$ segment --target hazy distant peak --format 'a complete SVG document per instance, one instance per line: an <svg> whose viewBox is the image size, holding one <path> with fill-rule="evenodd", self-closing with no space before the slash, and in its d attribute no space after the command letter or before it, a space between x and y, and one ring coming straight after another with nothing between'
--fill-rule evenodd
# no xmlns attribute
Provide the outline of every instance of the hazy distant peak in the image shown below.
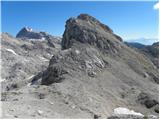
<svg viewBox="0 0 160 120"><path fill-rule="evenodd" d="M41 32L33 31L32 28L28 27L24 27L17 33L16 38L21 38L34 39L40 39L44 40L46 37L47 35L48 37L48 34L44 32Z"/></svg>

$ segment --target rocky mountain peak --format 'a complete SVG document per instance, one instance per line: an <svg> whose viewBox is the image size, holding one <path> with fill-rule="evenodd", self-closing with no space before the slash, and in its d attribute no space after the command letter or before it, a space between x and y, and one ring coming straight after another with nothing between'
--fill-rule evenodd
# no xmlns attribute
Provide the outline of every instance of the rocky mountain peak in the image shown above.
<svg viewBox="0 0 160 120"><path fill-rule="evenodd" d="M91 20L97 22L95 21L99 21L97 19L93 17L88 14L81 14L76 18L84 20Z"/></svg>
<svg viewBox="0 0 160 120"><path fill-rule="evenodd" d="M102 50L108 51L109 50L114 51L113 48L115 42L119 42L122 41L122 37L121 39L118 35L114 34L112 30L106 25L105 25L99 21L95 18L87 14L81 14L76 18L71 18L66 22L65 31L63 35L62 44L62 49L66 49L72 47L73 44L76 43L84 43L92 45L97 47Z"/></svg>
<svg viewBox="0 0 160 120"><path fill-rule="evenodd" d="M58 47L60 47L61 39L61 37L56 37L49 34L45 32L39 31L41 32L33 31L32 28L27 27L23 27L18 33L16 36L16 38L19 38L23 40L28 40L26 41L30 40L29 41L31 40L36 41L44 41L48 42L48 45L52 47L55 47L55 44L58 44Z"/></svg>
<svg viewBox="0 0 160 120"><path fill-rule="evenodd" d="M95 18L87 14L81 14L76 18L83 20L91 22L92 24L96 24L102 27L106 32L113 33L112 29L110 28L106 25L102 23L98 20Z"/></svg>
<svg viewBox="0 0 160 120"><path fill-rule="evenodd" d="M34 39L42 39L43 35L41 33L33 31L32 28L27 27L23 27L18 33L16 36L16 38L21 38Z"/></svg>

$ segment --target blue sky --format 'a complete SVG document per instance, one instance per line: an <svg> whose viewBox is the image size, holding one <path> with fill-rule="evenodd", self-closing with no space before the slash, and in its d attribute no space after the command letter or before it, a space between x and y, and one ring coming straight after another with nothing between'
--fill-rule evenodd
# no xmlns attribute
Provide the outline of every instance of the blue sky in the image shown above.
<svg viewBox="0 0 160 120"><path fill-rule="evenodd" d="M54 1L42 2L37 2L29 1L27 2L2 2L2 28L2 32L7 32L15 36L16 34L22 27L27 26L39 31L45 31L51 34L56 36L60 36L63 34L65 27L65 23L67 19L71 17L75 17L81 13L87 13L95 17L105 24L109 26L115 33L119 35L124 39L151 38L158 38L158 10L152 9L156 2L155 1L141 2L130 1L122 2L115 1L109 2L105 1L101 2L85 2L81 1L77 2L66 2L62 1L58 2Z"/></svg>

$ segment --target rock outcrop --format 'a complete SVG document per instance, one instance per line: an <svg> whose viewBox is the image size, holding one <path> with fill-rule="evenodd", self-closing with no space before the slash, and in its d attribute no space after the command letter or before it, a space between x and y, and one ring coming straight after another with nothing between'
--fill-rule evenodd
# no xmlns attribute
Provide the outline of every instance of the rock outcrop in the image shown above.
<svg viewBox="0 0 160 120"><path fill-rule="evenodd" d="M146 93L143 92L138 95L138 100L137 98L138 102L140 102L143 106L144 104L147 108L151 108L157 105L158 104L159 104L158 100L156 100L150 95Z"/></svg>

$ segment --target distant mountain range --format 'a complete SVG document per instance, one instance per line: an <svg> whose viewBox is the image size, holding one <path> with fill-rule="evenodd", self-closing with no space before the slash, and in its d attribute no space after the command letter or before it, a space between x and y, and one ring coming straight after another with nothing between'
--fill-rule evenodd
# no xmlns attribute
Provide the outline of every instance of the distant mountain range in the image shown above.
<svg viewBox="0 0 160 120"><path fill-rule="evenodd" d="M145 47L146 45L136 42L124 42L125 44L131 47L134 47L139 49Z"/></svg>
<svg viewBox="0 0 160 120"><path fill-rule="evenodd" d="M125 40L126 42L133 43L138 43L146 45L151 45L156 42L158 42L158 39L156 38L136 38L138 39L133 39Z"/></svg>

